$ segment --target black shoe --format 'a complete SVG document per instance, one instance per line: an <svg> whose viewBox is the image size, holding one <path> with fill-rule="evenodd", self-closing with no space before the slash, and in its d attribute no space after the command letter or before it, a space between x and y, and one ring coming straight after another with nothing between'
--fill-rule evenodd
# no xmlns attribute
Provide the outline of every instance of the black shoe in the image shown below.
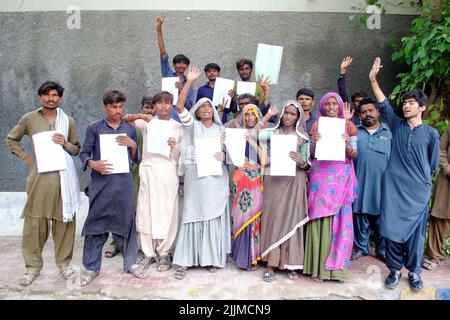
<svg viewBox="0 0 450 320"><path fill-rule="evenodd" d="M389 289L394 289L398 284L401 277L401 272L399 271L395 271L397 272L391 272L385 281L385 287Z"/></svg>
<svg viewBox="0 0 450 320"><path fill-rule="evenodd" d="M351 260L356 260L364 256L366 256L368 255L363 252L359 250L354 250L351 255Z"/></svg>
<svg viewBox="0 0 450 320"><path fill-rule="evenodd" d="M411 271L408 275L408 280L410 287L413 291L418 292L422 290L423 288L423 282L420 276L415 273L411 273Z"/></svg>

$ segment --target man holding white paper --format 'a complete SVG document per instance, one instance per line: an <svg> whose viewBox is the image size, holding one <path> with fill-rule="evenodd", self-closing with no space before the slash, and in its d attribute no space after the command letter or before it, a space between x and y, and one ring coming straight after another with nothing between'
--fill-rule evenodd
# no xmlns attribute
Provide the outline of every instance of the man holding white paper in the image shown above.
<svg viewBox="0 0 450 320"><path fill-rule="evenodd" d="M260 109L264 117L270 106L268 101L269 93L269 79L263 76L257 77L256 82L251 82L251 77L253 69L253 63L250 59L242 58L236 61L236 68L239 75L240 81L236 81L232 91L229 92L232 99L230 107L230 112L235 113L234 117L238 116L243 106L238 104L239 97L244 94L252 94L255 98L255 103Z"/></svg>
<svg viewBox="0 0 450 320"><path fill-rule="evenodd" d="M24 220L22 243L22 251L25 262L26 270L25 275L19 280L19 284L23 286L30 285L39 274L43 266L42 251L51 229L55 245L55 254L56 262L62 275L66 280L74 276L74 271L68 266L72 258L75 233L75 212L79 209L80 201L80 191L76 171L71 156L76 156L79 152L81 146L77 137L75 121L58 108L61 103L64 89L60 84L52 81L45 81L38 89L39 100L42 107L37 110L25 114L6 137L6 143L10 151L26 163L30 168L26 186L27 200L21 216ZM47 172L38 173L36 153L40 151L33 146L32 154L27 154L19 143L26 134L30 137L50 131L57 132L48 134L44 139L44 144L56 144L63 148L64 155L64 170L55 170L52 156L45 158L44 154L41 160L45 164L49 164Z"/></svg>
<svg viewBox="0 0 450 320"><path fill-rule="evenodd" d="M84 236L83 265L85 269L81 275L79 285L87 285L97 276L100 270L102 257L102 248L111 232L118 248L123 254L125 271L140 279L146 276L136 263L138 244L135 223L135 207L134 184L131 170L128 167L128 172L120 173L113 173L114 168L111 162L117 159L102 160L101 149L102 149L100 137L104 135L116 135L115 141L119 146L110 146L116 148L127 147L127 158L136 163L140 163L140 156L137 145L137 136L135 128L121 119L126 99L125 94L116 90L106 91L103 96L104 110L107 116L106 118L95 122L89 125L86 131L86 136L80 156L85 171L89 166L92 170L91 175L91 182L89 186L89 211L81 234Z"/></svg>
<svg viewBox="0 0 450 320"><path fill-rule="evenodd" d="M166 271L170 268L170 256L173 252L173 247L178 229L178 191L179 181L177 169L180 152L178 147L181 143L182 133L182 125L170 118L173 104L173 96L168 92L162 91L155 94L152 101L156 109L157 116L148 123L144 120L150 120L144 115L126 115L123 119L127 121L132 121L136 127L142 131L144 148L139 172L140 182L137 203L136 226L142 250L145 256L139 264L142 269L147 269L155 258L157 263L157 270L161 272Z"/></svg>

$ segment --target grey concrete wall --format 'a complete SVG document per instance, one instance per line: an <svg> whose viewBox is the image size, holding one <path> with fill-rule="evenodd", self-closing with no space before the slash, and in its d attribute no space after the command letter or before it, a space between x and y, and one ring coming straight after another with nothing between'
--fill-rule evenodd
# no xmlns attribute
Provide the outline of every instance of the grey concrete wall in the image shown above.
<svg viewBox="0 0 450 320"><path fill-rule="evenodd" d="M140 98L145 94L151 94L159 89L161 79L154 23L158 11L81 11L81 30L69 30L65 24L69 15L65 12L30 12L0 13L0 79L2 115L0 119L0 135L3 139L24 113L35 109L38 105L37 88L46 79L58 80L66 89L61 107L77 121L79 138L83 143L86 126L91 122L102 117L101 96L105 90L115 88L123 90L129 95L126 112L137 112ZM355 58L349 74L348 91L362 90L369 92L368 72L375 56L381 56L384 65L380 77L384 91L389 92L395 84L394 74L398 71L390 60L391 49L388 41L406 34L413 16L391 15L381 16L381 30L369 30L359 26L353 27L347 22L348 14L337 13L250 12L199 11L180 11L168 13L164 29L166 46L171 57L177 53L183 53L190 57L192 66L203 67L205 63L215 62L222 66L222 77L235 79L237 75L233 62L240 57L255 58L258 42L284 46L279 84L271 87L271 102L277 104L287 99L295 98L296 91L302 86L312 86L317 92L316 104L324 92L337 89L336 81L339 73L339 66L344 56L351 55ZM0 192L24 191L27 168L2 145L0 156ZM88 173L80 173L81 188L89 183ZM196 88L205 82L207 78L203 77L196 83ZM78 159L75 164L80 168Z"/></svg>

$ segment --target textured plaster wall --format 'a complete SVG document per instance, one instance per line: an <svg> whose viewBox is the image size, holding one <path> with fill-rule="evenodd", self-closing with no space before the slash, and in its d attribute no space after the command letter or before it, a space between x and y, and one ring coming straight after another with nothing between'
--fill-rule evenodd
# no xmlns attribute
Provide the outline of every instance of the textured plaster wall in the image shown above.
<svg viewBox="0 0 450 320"><path fill-rule="evenodd" d="M122 89L129 95L126 112L138 112L141 95L152 93L159 89L161 79L154 23L158 11L81 11L81 30L68 30L66 23L69 14L61 12L0 12L0 103L2 110L0 121L0 135L3 139L24 113L35 109L38 105L37 88L44 80L51 79L60 82L66 89L61 107L77 121L79 139L83 144L86 125L103 116L101 98L103 92L108 89ZM258 42L284 46L279 84L271 87L271 103L278 104L295 97L296 91L303 86L312 86L317 93L316 106L322 94L330 90L337 90L336 83L342 58L348 54L354 57L348 80L349 93L359 89L369 93L368 73L374 57L381 56L384 65L380 77L383 89L388 93L394 87L396 70L389 58L391 53L389 41L406 34L413 16L399 15L382 15L381 30L369 30L359 26L353 27L347 22L348 13L246 12L201 11L178 11L168 13L164 28L166 47L171 58L177 53L185 53L191 60L191 65L203 67L207 62L217 62L222 68L222 77L237 79L234 61L241 56L255 59ZM4 144L0 151L0 192L24 191L27 167L10 154ZM83 189L89 182L89 174L80 172L80 184ZM194 88L205 83L206 79L203 75ZM23 144L29 150L29 141ZM76 165L80 168L80 161L76 159Z"/></svg>

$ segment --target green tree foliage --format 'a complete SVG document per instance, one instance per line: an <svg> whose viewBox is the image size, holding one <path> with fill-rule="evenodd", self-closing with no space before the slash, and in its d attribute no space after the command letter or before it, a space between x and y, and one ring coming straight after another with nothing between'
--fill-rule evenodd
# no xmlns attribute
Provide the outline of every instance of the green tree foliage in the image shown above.
<svg viewBox="0 0 450 320"><path fill-rule="evenodd" d="M442 133L446 128L450 114L449 100L450 96L450 8L448 0L435 1L424 0L419 8L419 16L412 21L411 34L402 38L400 44L394 40L391 44L395 50L392 55L393 61L404 63L409 67L409 71L397 75L399 83L392 91L390 98L399 101L402 94L416 88L420 88L427 92L430 102L428 109L424 114L425 122L437 128Z"/></svg>

